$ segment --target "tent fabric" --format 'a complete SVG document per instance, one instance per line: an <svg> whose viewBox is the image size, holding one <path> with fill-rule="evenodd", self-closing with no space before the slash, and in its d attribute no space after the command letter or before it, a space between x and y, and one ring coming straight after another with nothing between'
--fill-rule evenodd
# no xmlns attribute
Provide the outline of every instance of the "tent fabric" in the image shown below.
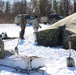
<svg viewBox="0 0 76 75"><path fill-rule="evenodd" d="M45 29L37 32L35 33L37 37L37 43L40 45L49 46L53 47L52 46L62 45L64 47L62 48L68 49L68 47L69 49L68 44L69 39L71 41L73 45L72 46L73 49L76 49L76 46L73 44L76 44L76 16L75 18L76 14L75 12L74 14L70 15L59 21L51 25Z"/></svg>

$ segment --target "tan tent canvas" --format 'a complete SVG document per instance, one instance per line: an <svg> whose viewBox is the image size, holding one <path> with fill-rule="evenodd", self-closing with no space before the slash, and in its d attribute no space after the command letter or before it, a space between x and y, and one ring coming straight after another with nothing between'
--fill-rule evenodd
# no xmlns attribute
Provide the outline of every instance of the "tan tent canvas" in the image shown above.
<svg viewBox="0 0 76 75"><path fill-rule="evenodd" d="M76 13L75 13L71 15L70 15L59 21L51 25L47 28L38 32L36 32L37 41L39 45L50 46L56 46L61 45L65 48L68 49L68 41L71 41L72 45L72 48L75 49L76 49L75 43L76 45L76 39L75 41L76 37Z"/></svg>

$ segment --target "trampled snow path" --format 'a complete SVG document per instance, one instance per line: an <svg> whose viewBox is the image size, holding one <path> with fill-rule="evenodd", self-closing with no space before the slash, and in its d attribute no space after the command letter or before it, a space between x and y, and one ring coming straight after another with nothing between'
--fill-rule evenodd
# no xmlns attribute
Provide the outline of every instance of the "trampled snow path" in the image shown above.
<svg viewBox="0 0 76 75"><path fill-rule="evenodd" d="M34 44L34 41L33 30L32 26L27 26L25 32L25 40L22 42L20 42L18 47L19 49L19 54L22 55L32 55L36 56L34 55L41 57L46 57L50 60L49 61L48 60L49 64L47 64L47 70L46 70L44 75L76 75L76 68L68 68L66 65L66 59L68 56L68 50L66 50L60 47L51 47L37 46ZM8 36L11 37L18 37L20 29L20 27L15 25L16 24L0 24L0 33L5 32L7 32ZM17 73L11 72L15 70L10 68L9 68L1 66L0 67L0 75L28 75L26 74ZM17 44L18 39L13 39L15 40L4 40L5 48L6 49L10 49L14 50L14 49ZM43 29L49 26L50 25L45 25L41 24L42 28ZM41 75L43 74L37 73L33 73L30 75ZM76 59L76 58L73 54L73 58ZM41 30L40 28L39 30Z"/></svg>

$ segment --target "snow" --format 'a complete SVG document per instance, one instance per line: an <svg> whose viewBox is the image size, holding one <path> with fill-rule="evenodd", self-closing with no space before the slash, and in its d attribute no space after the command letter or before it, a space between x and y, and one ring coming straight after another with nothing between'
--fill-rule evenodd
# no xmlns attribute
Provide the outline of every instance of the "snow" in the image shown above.
<svg viewBox="0 0 76 75"><path fill-rule="evenodd" d="M47 69L44 74L45 75L76 75L76 68L72 67L73 68L67 67L66 60L66 59L69 55L68 50L66 50L61 47L49 47L39 46L35 45L33 31L34 33L32 26L33 25L28 25L25 30L25 40L24 40L20 42L19 43L18 50L19 48L19 55L28 55L26 56L32 55L41 57L45 57L49 59L47 62L49 63L47 65L46 63ZM20 26L18 26L15 24L0 24L0 35L2 32L6 32L7 33L9 37L18 37L19 35L20 30ZM5 66L0 66L0 75L29 75L27 74L17 73L13 72L14 70L13 68L3 67ZM12 50L14 50L15 46L16 47L18 40L19 39L15 39L11 40L2 40L4 41L5 49ZM39 31L45 28L51 26L49 25L39 24L43 27L40 29L39 30ZM31 73L31 75L41 75L43 74L36 72L38 73ZM12 56L8 59L12 59L17 57L17 55L13 56ZM74 60L76 59L74 54L73 56L72 54L72 56L74 59ZM75 53L75 52L73 49L74 53Z"/></svg>

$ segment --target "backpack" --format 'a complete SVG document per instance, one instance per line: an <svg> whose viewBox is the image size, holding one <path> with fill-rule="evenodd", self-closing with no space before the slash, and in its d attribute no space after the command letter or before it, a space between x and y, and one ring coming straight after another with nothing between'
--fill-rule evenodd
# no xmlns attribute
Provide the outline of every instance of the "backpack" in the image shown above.
<svg viewBox="0 0 76 75"><path fill-rule="evenodd" d="M6 32L2 32L1 37L3 39L7 39L8 37Z"/></svg>

